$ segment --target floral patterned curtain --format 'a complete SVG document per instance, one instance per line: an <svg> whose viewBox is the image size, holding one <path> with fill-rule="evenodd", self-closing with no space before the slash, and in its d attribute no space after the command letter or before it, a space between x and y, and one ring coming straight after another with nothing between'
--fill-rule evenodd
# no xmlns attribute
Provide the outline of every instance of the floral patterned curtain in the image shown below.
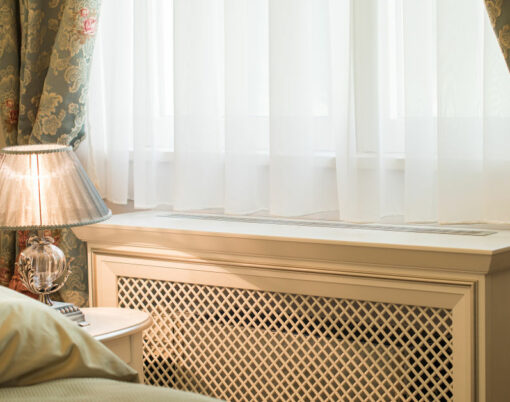
<svg viewBox="0 0 510 402"><path fill-rule="evenodd" d="M71 145L76 148L85 135L85 124L88 76L93 49L100 0L3 0L0 6L0 147L32 143L55 143ZM71 275L61 293L61 297L78 305L86 305L88 301L86 247L73 234L71 230L50 231L57 244L64 252L67 258L73 258ZM20 230L16 233L0 231L0 284L26 292L13 267L18 254L26 245L28 233Z"/></svg>
<svg viewBox="0 0 510 402"><path fill-rule="evenodd" d="M486 7L489 15L490 20L497 37L509 70L510 70L510 0L485 0Z"/></svg>

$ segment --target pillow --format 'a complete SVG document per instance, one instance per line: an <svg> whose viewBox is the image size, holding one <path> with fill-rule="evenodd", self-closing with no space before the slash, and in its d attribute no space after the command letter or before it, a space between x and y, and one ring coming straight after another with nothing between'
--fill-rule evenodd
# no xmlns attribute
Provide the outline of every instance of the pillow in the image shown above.
<svg viewBox="0 0 510 402"><path fill-rule="evenodd" d="M138 378L137 372L126 364L112 352L82 329L74 322L64 317L58 312L40 302L0 285L0 386L14 386L29 385L62 378L97 377L135 382Z"/></svg>

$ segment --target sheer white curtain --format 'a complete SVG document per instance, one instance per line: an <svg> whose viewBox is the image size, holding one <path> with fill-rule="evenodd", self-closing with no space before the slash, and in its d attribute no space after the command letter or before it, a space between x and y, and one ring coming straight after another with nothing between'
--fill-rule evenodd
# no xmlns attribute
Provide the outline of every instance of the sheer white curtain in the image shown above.
<svg viewBox="0 0 510 402"><path fill-rule="evenodd" d="M136 207L147 208L165 205L177 210L218 210L228 214L267 213L283 217L323 213L346 221L470 222L510 222L510 78L481 0L104 0L89 93L89 139L85 145L86 167L107 199L120 204L132 198Z"/></svg>

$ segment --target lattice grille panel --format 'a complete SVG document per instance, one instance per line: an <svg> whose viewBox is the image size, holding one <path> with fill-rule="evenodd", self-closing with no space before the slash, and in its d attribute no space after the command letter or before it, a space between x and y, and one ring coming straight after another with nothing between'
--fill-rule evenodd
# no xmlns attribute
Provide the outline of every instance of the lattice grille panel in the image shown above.
<svg viewBox="0 0 510 402"><path fill-rule="evenodd" d="M204 394L231 401L392 401L403 400L426 401L447 401L453 399L452 376L452 312L447 309L383 303L201 285L126 277L118 277L118 306L140 309L151 313L155 324L144 333L144 366L145 382Z"/></svg>

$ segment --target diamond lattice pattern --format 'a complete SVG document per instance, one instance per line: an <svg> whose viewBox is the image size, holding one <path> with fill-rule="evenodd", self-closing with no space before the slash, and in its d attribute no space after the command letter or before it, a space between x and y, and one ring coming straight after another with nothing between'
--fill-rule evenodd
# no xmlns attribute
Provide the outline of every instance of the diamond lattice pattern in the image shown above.
<svg viewBox="0 0 510 402"><path fill-rule="evenodd" d="M447 401L453 399L452 378L452 312L448 309L352 300L335 298L232 288L126 277L118 277L118 306L144 310L152 315L155 324L144 333L144 371L146 383L191 391L231 401Z"/></svg>

